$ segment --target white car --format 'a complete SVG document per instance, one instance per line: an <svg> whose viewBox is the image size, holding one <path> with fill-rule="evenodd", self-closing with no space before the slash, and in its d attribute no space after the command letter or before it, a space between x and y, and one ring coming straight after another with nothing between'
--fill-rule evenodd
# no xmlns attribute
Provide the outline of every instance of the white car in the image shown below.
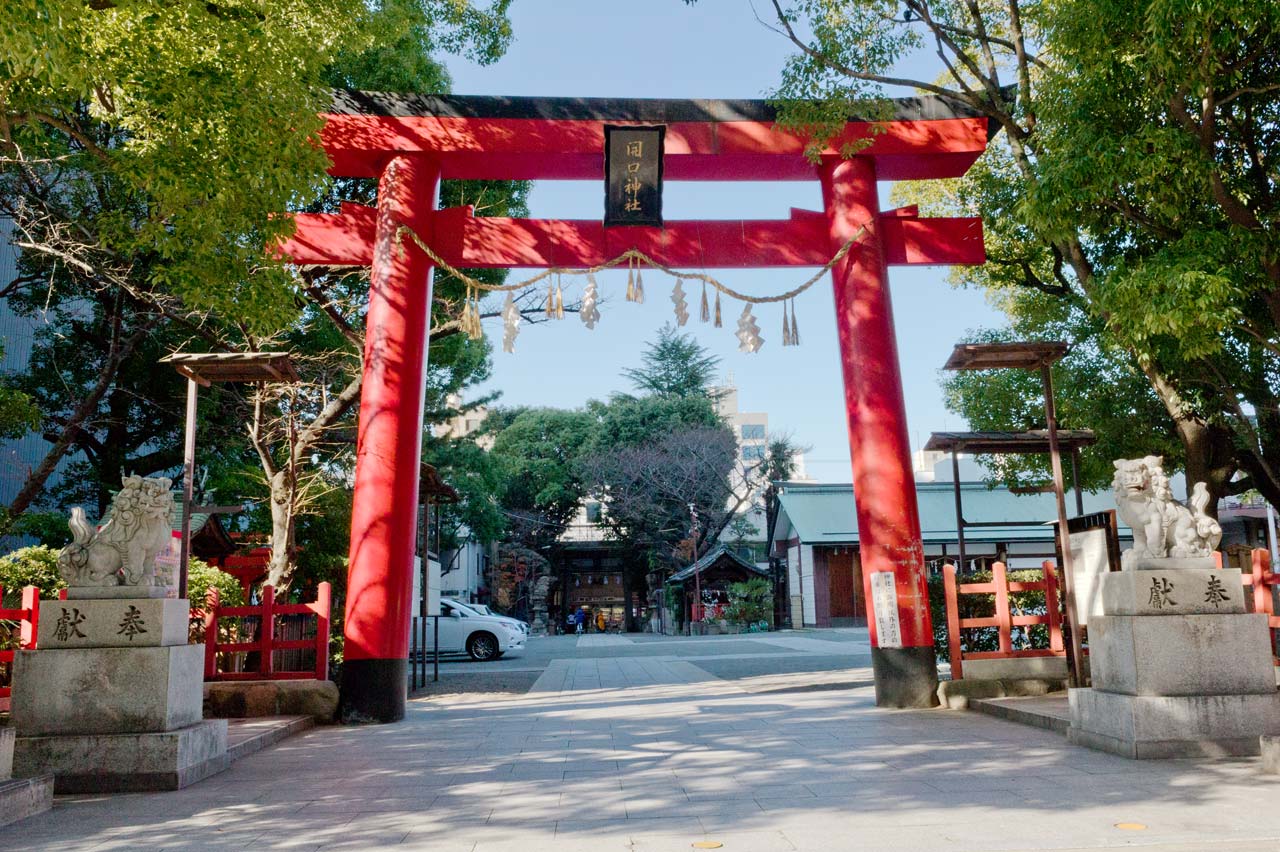
<svg viewBox="0 0 1280 852"><path fill-rule="evenodd" d="M457 602L452 599L444 599L461 606L474 611L480 615L495 617L509 622L520 628L527 638L530 633L530 625L527 623L509 616L505 616L495 612L487 605L475 603L465 603Z"/></svg>
<svg viewBox="0 0 1280 852"><path fill-rule="evenodd" d="M447 599L441 599L439 626L440 654L467 654L475 661L488 661L500 659L505 653L524 650L525 633L512 623L512 619L482 615L463 604ZM434 650L434 631L428 630L426 651Z"/></svg>

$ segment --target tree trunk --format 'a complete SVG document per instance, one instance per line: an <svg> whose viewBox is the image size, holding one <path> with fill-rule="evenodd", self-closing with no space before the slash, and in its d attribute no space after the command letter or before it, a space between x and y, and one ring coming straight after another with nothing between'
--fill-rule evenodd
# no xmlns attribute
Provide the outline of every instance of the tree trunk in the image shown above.
<svg viewBox="0 0 1280 852"><path fill-rule="evenodd" d="M295 499L296 483L290 474L290 470L287 466L270 477L270 505L272 521L271 559L268 565L266 583L279 591L287 589L292 579L296 553L295 535L296 523Z"/></svg>
<svg viewBox="0 0 1280 852"><path fill-rule="evenodd" d="M8 507L8 513L11 518L24 513L40 494L47 480L71 447L83 425L97 409L103 397L114 382L123 361L131 355L138 344L156 323L148 322L123 341L106 359L98 374L95 384L64 425L60 436L38 466L28 476L22 488Z"/></svg>
<svg viewBox="0 0 1280 852"><path fill-rule="evenodd" d="M1196 483L1204 481L1212 498L1205 512L1217 518L1217 501L1226 494L1228 485L1238 469L1231 434L1227 430L1207 423L1193 412L1189 405L1156 367L1140 360L1142 369L1172 419L1185 450L1185 468L1188 495Z"/></svg>

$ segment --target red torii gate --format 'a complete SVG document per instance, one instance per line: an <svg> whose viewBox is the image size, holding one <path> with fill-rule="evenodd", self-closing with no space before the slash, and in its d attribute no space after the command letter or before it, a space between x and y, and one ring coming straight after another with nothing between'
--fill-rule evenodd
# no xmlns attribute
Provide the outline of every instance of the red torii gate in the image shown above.
<svg viewBox="0 0 1280 852"><path fill-rule="evenodd" d="M928 707L935 701L936 663L886 266L909 264L980 264L985 260L980 219L918 217L914 208L880 212L876 181L957 177L986 150L989 122L976 113L936 97L896 99L888 120L851 120L815 166L804 155L805 139L776 128L774 111L763 101L446 97L339 91L321 136L335 176L378 178L377 208L344 203L339 214L301 214L284 251L298 265L371 266L345 625L342 715L349 720L392 721L403 717L407 693L407 663L432 263L411 241L396 238L401 225L413 229L443 260L456 267L590 267L635 248L667 266L700 268L822 266L865 225L858 247L832 268L866 595L876 617L870 619L877 703L887 706ZM755 221L667 221L663 227L604 227L602 222L475 217L471 208L435 209L441 179L603 179L605 124L665 125L665 180L820 180L825 210L818 212L792 210L788 219ZM849 160L838 154L843 143L870 140Z"/></svg>

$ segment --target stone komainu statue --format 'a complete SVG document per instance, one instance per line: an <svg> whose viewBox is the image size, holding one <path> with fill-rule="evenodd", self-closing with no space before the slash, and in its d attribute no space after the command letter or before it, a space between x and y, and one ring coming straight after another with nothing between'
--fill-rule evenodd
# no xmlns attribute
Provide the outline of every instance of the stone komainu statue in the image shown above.
<svg viewBox="0 0 1280 852"><path fill-rule="evenodd" d="M171 536L171 517L174 507L171 478L146 479L135 475L122 478L122 488L113 499L108 522L96 533L80 507L73 508L69 523L74 541L61 551L58 558L59 570L70 587L104 586L150 586L160 584L155 565L156 555L168 547Z"/></svg>
<svg viewBox="0 0 1280 852"><path fill-rule="evenodd" d="M1122 566L1131 568L1136 560L1146 558L1182 558L1211 556L1222 538L1221 526L1206 511L1211 497L1204 482L1194 484L1188 508L1174 499L1168 479L1162 468L1162 456L1148 456L1140 459L1116 460L1113 484L1119 517L1133 530L1134 546L1123 554Z"/></svg>

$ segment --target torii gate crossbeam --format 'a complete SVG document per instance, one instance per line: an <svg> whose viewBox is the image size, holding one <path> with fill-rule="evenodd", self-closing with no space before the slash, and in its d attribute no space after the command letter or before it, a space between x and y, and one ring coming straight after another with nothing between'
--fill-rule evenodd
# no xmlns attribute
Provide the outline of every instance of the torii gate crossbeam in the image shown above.
<svg viewBox="0 0 1280 852"><path fill-rule="evenodd" d="M985 151L989 130L987 119L935 97L898 99L889 118L851 121L816 166L804 156L804 139L776 128L774 113L764 102L407 96L338 91L321 136L335 175L379 179L377 208L344 205L338 214L298 214L296 234L281 250L298 265L371 266L346 613L342 709L345 720L391 721L403 717L407 693L407 661L432 263L411 241L397 241L400 226L412 228L443 260L457 267L586 267L636 248L668 266L704 267L822 266L864 226L858 247L832 269L857 508L864 592L869 603L877 702L883 706L922 707L933 704L937 671L887 272L888 264L979 264L985 260L980 221L975 218L919 218L914 209L879 211L877 181L958 177ZM666 126L665 180L819 180L825 209L791 212L787 219L743 222L669 221L664 227L605 227L599 222L474 217L470 208L435 209L441 179L602 179L605 123ZM862 140L867 145L849 160L839 155L842 144Z"/></svg>

